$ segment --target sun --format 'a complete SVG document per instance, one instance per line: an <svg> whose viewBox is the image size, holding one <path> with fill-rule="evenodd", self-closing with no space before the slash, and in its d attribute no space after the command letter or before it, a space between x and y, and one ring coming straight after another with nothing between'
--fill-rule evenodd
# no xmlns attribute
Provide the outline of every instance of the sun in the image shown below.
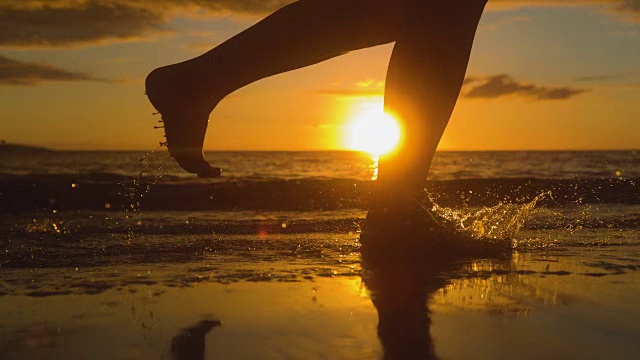
<svg viewBox="0 0 640 360"><path fill-rule="evenodd" d="M347 124L345 133L346 139L346 147L352 150L362 151L367 152L373 155L384 155L393 151L401 141L402 131L398 122L394 117L383 110L382 105L379 106L371 106L358 110Z"/></svg>

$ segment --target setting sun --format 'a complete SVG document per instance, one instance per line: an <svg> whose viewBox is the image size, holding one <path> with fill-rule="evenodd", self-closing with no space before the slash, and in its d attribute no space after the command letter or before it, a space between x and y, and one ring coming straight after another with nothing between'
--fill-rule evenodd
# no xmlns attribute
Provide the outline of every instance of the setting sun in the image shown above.
<svg viewBox="0 0 640 360"><path fill-rule="evenodd" d="M346 147L353 150L364 151L376 155L382 155L393 151L399 143L401 138L401 129L399 124L393 116L385 112L380 104L379 106L370 106L356 112L348 123L346 130Z"/></svg>

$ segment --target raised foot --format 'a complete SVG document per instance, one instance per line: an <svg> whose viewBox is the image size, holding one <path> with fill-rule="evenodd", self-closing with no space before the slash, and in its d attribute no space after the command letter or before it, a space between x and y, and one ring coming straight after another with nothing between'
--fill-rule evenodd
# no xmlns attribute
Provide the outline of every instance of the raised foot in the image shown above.
<svg viewBox="0 0 640 360"><path fill-rule="evenodd" d="M181 148L177 149L173 148L168 144L170 153L182 168L187 171L198 175L198 177L207 178L213 178L221 176L221 169L216 167L212 167L209 163L205 161L201 149L197 149Z"/></svg>
<svg viewBox="0 0 640 360"><path fill-rule="evenodd" d="M210 165L208 169L204 169L197 173L198 177L205 178L215 178L221 176L221 169L216 167L212 167Z"/></svg>
<svg viewBox="0 0 640 360"><path fill-rule="evenodd" d="M154 108L161 114L166 138L166 142L169 152L184 170L205 178L217 177L221 175L221 170L208 164L204 158L202 151L210 113L217 103L212 97L194 87L188 76L181 71L178 64L159 68L151 72L146 79L146 94Z"/></svg>

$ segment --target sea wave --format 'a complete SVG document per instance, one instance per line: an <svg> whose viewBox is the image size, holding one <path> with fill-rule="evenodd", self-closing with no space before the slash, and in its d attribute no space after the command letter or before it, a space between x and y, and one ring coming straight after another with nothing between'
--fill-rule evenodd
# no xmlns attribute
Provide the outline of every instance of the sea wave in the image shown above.
<svg viewBox="0 0 640 360"><path fill-rule="evenodd" d="M169 211L276 210L298 211L313 210L366 209L376 182L345 179L312 178L293 180L270 180L246 178L197 179L142 177L137 178L107 173L94 173L78 175L0 175L0 212L28 212L41 209L58 210ZM458 207L491 206L502 203L528 203L544 191L552 195L542 201L540 205L591 204L640 204L640 178L563 179L507 178L480 178L426 182L425 186L431 197L441 205Z"/></svg>

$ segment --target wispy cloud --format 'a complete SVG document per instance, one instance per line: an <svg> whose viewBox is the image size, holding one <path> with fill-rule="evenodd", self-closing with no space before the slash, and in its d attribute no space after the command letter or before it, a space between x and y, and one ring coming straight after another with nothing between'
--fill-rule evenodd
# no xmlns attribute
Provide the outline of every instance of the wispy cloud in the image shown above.
<svg viewBox="0 0 640 360"><path fill-rule="evenodd" d="M318 95L322 95L346 97L360 97L383 96L384 92L384 81L372 79L367 79L351 84L336 83L332 84L326 88L314 91L311 93Z"/></svg>
<svg viewBox="0 0 640 360"><path fill-rule="evenodd" d="M380 90L358 89L327 89L323 90L314 91L313 94L322 95L334 96L347 97L363 97L382 96L384 91Z"/></svg>
<svg viewBox="0 0 640 360"><path fill-rule="evenodd" d="M619 15L623 18L635 21L640 20L640 0L493 0L488 3L494 9L525 6L568 6L575 7L600 5L604 11L613 13Z"/></svg>
<svg viewBox="0 0 640 360"><path fill-rule="evenodd" d="M629 11L640 11L640 0L492 0L488 3L491 5L500 5L523 6L546 6L565 5L572 6L595 5L608 5L615 9Z"/></svg>
<svg viewBox="0 0 640 360"><path fill-rule="evenodd" d="M289 0L182 0L131 0L127 1L111 0L78 0L74 1L64 0L3 0L0 4L0 46L9 47L52 47L86 45L94 45L106 42L129 41L168 31L167 21L177 14L187 14L192 10L204 10L210 13L265 14L293 1Z"/></svg>
<svg viewBox="0 0 640 360"><path fill-rule="evenodd" d="M510 96L514 96L523 97L535 100L565 100L589 91L589 89L572 87L559 87L535 85L535 84L517 81L507 74L499 74L491 76L470 76L465 79L461 96L469 98L495 99ZM325 88L310 92L311 94L344 97L360 97L383 96L384 92L385 82L378 80L369 79L350 84L335 83L329 85Z"/></svg>
<svg viewBox="0 0 640 360"><path fill-rule="evenodd" d="M590 91L589 89L569 87L561 87L543 86L517 81L508 75L503 74L486 77L470 77L466 79L465 83L468 89L463 93L465 98L475 98L492 99L510 96L517 96L529 98L535 100L564 100L569 99L577 95Z"/></svg>
<svg viewBox="0 0 640 360"><path fill-rule="evenodd" d="M574 77L574 81L579 82L600 82L598 83L607 82L617 81L624 80L631 80L638 77L640 73L635 73L629 72L631 73L606 74L594 75L583 76L575 78Z"/></svg>
<svg viewBox="0 0 640 360"><path fill-rule="evenodd" d="M619 9L622 10L632 11L636 12L640 12L640 0L621 0L620 2Z"/></svg>
<svg viewBox="0 0 640 360"><path fill-rule="evenodd" d="M85 2L80 5L66 7L60 2L55 0L46 6L13 6L14 2L0 4L0 45L18 47L29 47L64 46L91 43L97 43L105 41L128 40L141 37L148 33L164 30L165 17L161 14L142 7L129 6L126 2L109 4L92 1ZM34 1L23 1L27 3L37 3Z"/></svg>
<svg viewBox="0 0 640 360"><path fill-rule="evenodd" d="M501 27L505 25L516 23L523 23L531 21L531 18L522 16L511 16L513 17L502 18L487 22L484 22L481 27L481 30L492 30Z"/></svg>
<svg viewBox="0 0 640 360"><path fill-rule="evenodd" d="M24 62L13 59L0 55L0 85L15 85L32 86L47 81L87 81L110 82L110 81L94 77L86 73L70 71L47 64Z"/></svg>

